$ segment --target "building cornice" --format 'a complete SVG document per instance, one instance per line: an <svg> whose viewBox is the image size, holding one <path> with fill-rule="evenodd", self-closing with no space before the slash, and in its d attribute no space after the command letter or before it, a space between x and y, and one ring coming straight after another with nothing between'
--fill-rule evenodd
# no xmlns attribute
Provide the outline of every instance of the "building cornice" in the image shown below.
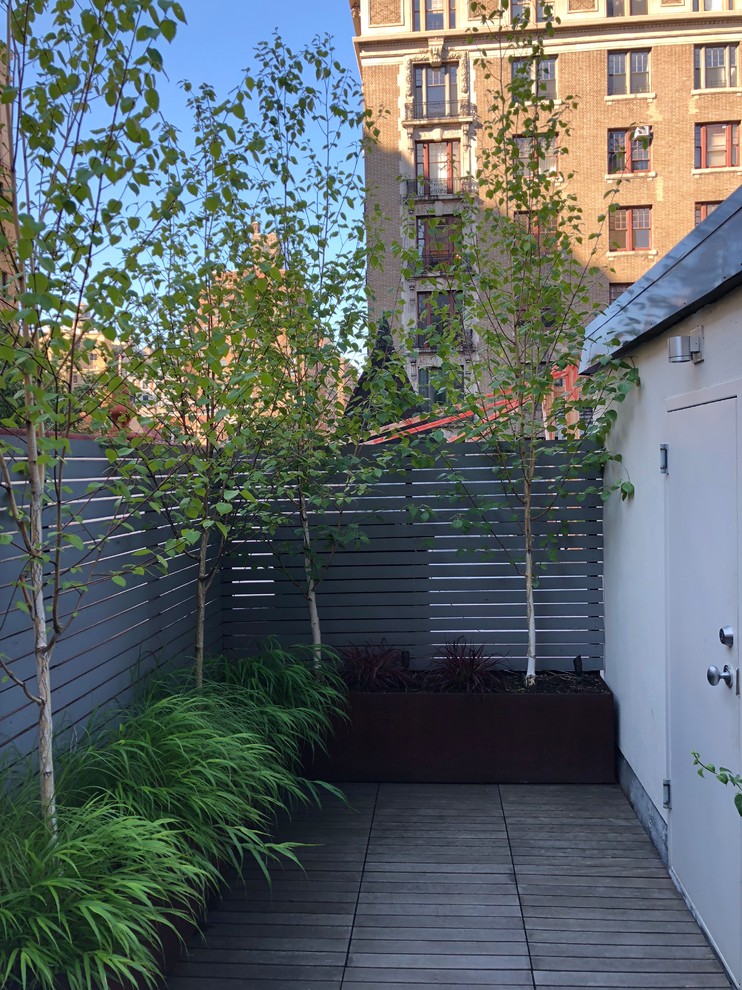
<svg viewBox="0 0 742 990"><path fill-rule="evenodd" d="M687 14L642 19L640 26L635 19L617 20L604 18L586 23L555 26L553 34L543 39L546 51L558 51L563 49L584 50L605 47L623 47L635 45L667 46L698 43L706 39L724 41L742 40L742 13L734 12L725 17L706 17L689 19ZM442 39L448 48L467 49L490 58L509 48L506 32L500 41L496 35L460 30L431 32L411 32L367 33L354 39L359 58L371 58L379 51L401 57L429 47L431 38Z"/></svg>

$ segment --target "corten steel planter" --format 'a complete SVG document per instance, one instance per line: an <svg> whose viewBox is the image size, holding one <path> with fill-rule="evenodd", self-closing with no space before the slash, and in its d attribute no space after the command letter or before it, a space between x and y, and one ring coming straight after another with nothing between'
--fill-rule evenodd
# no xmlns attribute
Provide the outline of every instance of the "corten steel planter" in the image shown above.
<svg viewBox="0 0 742 990"><path fill-rule="evenodd" d="M371 693L349 693L349 722L338 722L334 736L328 742L327 754L317 753L305 763L305 773L315 778L338 782L541 783L613 783L615 779L615 721L613 696L610 692L590 694L506 693L497 694Z"/></svg>

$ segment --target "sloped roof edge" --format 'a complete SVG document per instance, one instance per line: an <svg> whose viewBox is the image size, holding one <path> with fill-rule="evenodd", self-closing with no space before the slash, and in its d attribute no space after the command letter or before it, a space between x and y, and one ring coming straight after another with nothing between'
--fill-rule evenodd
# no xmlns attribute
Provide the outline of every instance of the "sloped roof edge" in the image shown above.
<svg viewBox="0 0 742 990"><path fill-rule="evenodd" d="M742 283L742 185L612 304L588 325L580 373L588 373L596 367L598 357L607 353L617 356L626 354ZM613 340L619 340L619 346L610 346Z"/></svg>

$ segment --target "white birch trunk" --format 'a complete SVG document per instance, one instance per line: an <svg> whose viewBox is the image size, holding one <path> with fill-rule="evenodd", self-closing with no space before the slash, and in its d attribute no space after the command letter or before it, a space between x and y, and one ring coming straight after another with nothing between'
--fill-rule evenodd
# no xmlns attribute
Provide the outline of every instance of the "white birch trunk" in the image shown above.
<svg viewBox="0 0 742 990"><path fill-rule="evenodd" d="M195 641L194 646L194 678L195 688L200 689L203 685L205 625L206 603L209 585L207 571L209 532L204 530L201 537L199 552L199 562L196 593Z"/></svg>
<svg viewBox="0 0 742 990"><path fill-rule="evenodd" d="M311 632L312 636L314 666L318 669L321 665L322 660L321 649L321 629L316 596L316 582L312 565L311 552L311 541L309 521L304 493L299 491L299 502L303 541L304 560L305 572L307 580L307 599L309 607Z"/></svg>
<svg viewBox="0 0 742 990"><path fill-rule="evenodd" d="M53 751L52 692L50 670L52 651L49 641L48 628L45 608L43 562L42 554L43 538L42 515L44 484L44 468L39 464L37 438L34 427L30 423L26 434L28 455L30 560L29 564L31 583L30 591L35 653L38 707L38 750L41 804L43 817L53 837L57 836L56 790Z"/></svg>
<svg viewBox="0 0 742 990"><path fill-rule="evenodd" d="M526 600L527 638L527 665L525 681L527 687L534 686L536 678L536 632L534 594L533 552L532 503L532 477L526 477L524 491L524 531L525 553L525 586Z"/></svg>

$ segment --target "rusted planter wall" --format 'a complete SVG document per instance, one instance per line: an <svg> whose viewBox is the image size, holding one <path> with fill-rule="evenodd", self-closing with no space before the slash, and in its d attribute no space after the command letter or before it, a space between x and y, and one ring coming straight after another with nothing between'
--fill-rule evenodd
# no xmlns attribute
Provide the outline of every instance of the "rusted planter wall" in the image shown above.
<svg viewBox="0 0 742 990"><path fill-rule="evenodd" d="M306 760L305 772L313 777L333 781L459 782L464 783L611 783L615 781L615 725L614 702L612 694L411 694L350 693L349 723L339 723L325 753Z"/></svg>

